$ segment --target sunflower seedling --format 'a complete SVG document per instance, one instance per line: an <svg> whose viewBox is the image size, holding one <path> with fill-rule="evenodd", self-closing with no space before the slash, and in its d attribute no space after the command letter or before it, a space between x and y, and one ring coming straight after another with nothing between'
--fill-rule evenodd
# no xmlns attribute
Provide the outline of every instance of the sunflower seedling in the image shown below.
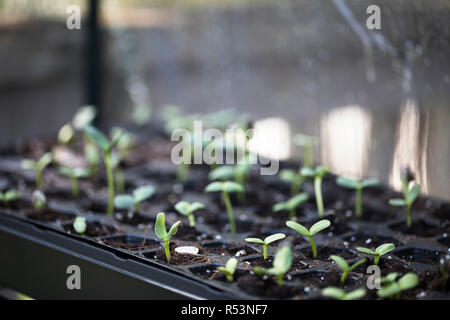
<svg viewBox="0 0 450 320"><path fill-rule="evenodd" d="M79 188L78 179L82 178L86 178L90 176L90 173L88 169L80 167L74 168L67 167L63 166L65 167L60 167L58 170L60 174L67 176L70 178L72 190L72 193L74 197L78 197L79 195Z"/></svg>
<svg viewBox="0 0 450 320"><path fill-rule="evenodd" d="M235 258L230 258L227 262L225 266L226 267L220 266L218 267L218 271L224 274L228 282L233 282L234 278L234 273L235 273L238 262L239 261Z"/></svg>
<svg viewBox="0 0 450 320"><path fill-rule="evenodd" d="M78 217L74 220L73 225L73 227L76 232L82 235L84 235L85 232L87 228L86 218L82 217Z"/></svg>
<svg viewBox="0 0 450 320"><path fill-rule="evenodd" d="M291 184L291 195L293 196L299 193L300 191L301 186L303 182L304 178L301 173L302 172L297 172L293 170L289 169L285 169L281 170L279 175L281 180L283 181Z"/></svg>
<svg viewBox="0 0 450 320"><path fill-rule="evenodd" d="M238 183L243 186L248 178L251 168L251 163L244 163L242 164L238 164L234 166L228 165L223 165L216 168L211 171L208 176L210 180L220 180L225 181L230 179L234 179ZM237 195L240 202L244 202L245 198L245 193L242 192Z"/></svg>
<svg viewBox="0 0 450 320"><path fill-rule="evenodd" d="M107 212L109 215L113 215L114 203L114 179L113 170L111 162L111 151L117 144L120 140L122 136L123 132L118 132L110 141L104 134L94 127L88 124L84 129L85 134L104 152L104 161L106 170L108 185L108 199Z"/></svg>
<svg viewBox="0 0 450 320"><path fill-rule="evenodd" d="M396 246L392 243L387 243L379 246L374 250L362 247L358 247L357 249L359 252L371 255L374 257L374 265L378 265L380 257L394 250Z"/></svg>
<svg viewBox="0 0 450 320"><path fill-rule="evenodd" d="M317 166L314 170L306 167L301 169L301 174L306 177L313 177L314 179L314 188L317 208L318 210L319 217L322 217L324 214L324 207L323 203L322 190L321 188L323 176L329 172L327 169L321 166Z"/></svg>
<svg viewBox="0 0 450 320"><path fill-rule="evenodd" d="M350 272L362 264L366 262L365 258L358 261L352 265L350 266L346 261L346 260L339 256L333 255L329 257L342 269L343 273L340 280L342 286L347 278L347 277Z"/></svg>
<svg viewBox="0 0 450 320"><path fill-rule="evenodd" d="M415 274L410 272L401 277L398 281L395 281L396 277L397 277L397 273L393 274L389 274L385 279L381 279L381 282L387 283L377 291L377 296L384 298L392 298L399 299L401 295L401 292L415 287L418 285L419 281L418 276Z"/></svg>
<svg viewBox="0 0 450 320"><path fill-rule="evenodd" d="M165 223L165 215L163 212L159 212L161 213L158 213L155 225L155 233L159 239L163 241L165 255L168 263L169 262L171 258L169 244L170 246L170 240L176 233L181 222L182 221L178 221L173 224L170 229L168 233L166 230Z"/></svg>
<svg viewBox="0 0 450 320"><path fill-rule="evenodd" d="M140 203L145 200L151 197L155 192L155 187L151 185L147 185L136 188L131 195L117 195L114 199L114 204L117 209L132 209L137 212L139 211Z"/></svg>
<svg viewBox="0 0 450 320"><path fill-rule="evenodd" d="M378 180L374 179L367 179L360 181L343 177L339 177L336 179L336 183L340 186L345 188L352 189L356 190L355 209L356 218L357 217L361 217L362 213L362 192L364 188L369 187L375 186L379 184Z"/></svg>
<svg viewBox="0 0 450 320"><path fill-rule="evenodd" d="M188 218L189 224L191 227L195 227L195 221L194 212L198 210L203 209L205 208L204 204L199 202L194 202L190 203L186 201L179 201L175 206L176 211L185 216Z"/></svg>
<svg viewBox="0 0 450 320"><path fill-rule="evenodd" d="M0 200L5 206L9 206L10 202L21 198L21 192L17 190L9 190L5 192L0 192Z"/></svg>
<svg viewBox="0 0 450 320"><path fill-rule="evenodd" d="M353 291L347 293L344 289L333 287L329 287L322 290L322 295L328 297L338 300L357 300L362 298L366 295L366 291L364 288L360 288Z"/></svg>
<svg viewBox="0 0 450 320"><path fill-rule="evenodd" d="M420 188L419 184L414 184L406 193L406 195L404 192L404 199L397 198L391 199L389 200L389 204L396 207L406 207L407 221L407 227L409 228L411 225L411 208L413 203L416 199L419 194Z"/></svg>
<svg viewBox="0 0 450 320"><path fill-rule="evenodd" d="M238 183L229 181L223 182L213 182L207 185L205 189L206 192L221 192L223 201L224 201L227 209L232 234L236 233L236 227L233 209L229 196L229 193L236 192L234 193L244 192L244 187Z"/></svg>
<svg viewBox="0 0 450 320"><path fill-rule="evenodd" d="M286 273L290 268L292 264L292 252L290 246L283 246L276 254L274 259L272 268L267 269L260 267L254 267L253 271L257 274L266 274L276 276L279 287L283 285L283 278Z"/></svg>
<svg viewBox="0 0 450 320"><path fill-rule="evenodd" d="M288 218L289 220L295 217L296 213L296 208L301 204L307 201L309 197L307 193L301 193L291 198L284 202L282 202L275 204L272 208L274 212L284 211L288 211L290 213L289 214Z"/></svg>
<svg viewBox="0 0 450 320"><path fill-rule="evenodd" d="M23 160L21 164L23 169L26 169L35 171L37 189L42 189L43 181L43 172L46 167L52 162L53 158L51 153L45 153L38 161L27 159Z"/></svg>
<svg viewBox="0 0 450 320"><path fill-rule="evenodd" d="M285 234L281 233L277 233L267 237L263 240L258 238L246 238L245 240L246 242L262 244L263 246L263 256L264 260L267 259L268 255L268 245L273 242L276 241L280 240L285 238Z"/></svg>
<svg viewBox="0 0 450 320"><path fill-rule="evenodd" d="M317 222L308 230L307 228L300 224L293 221L287 221L286 224L288 227L296 231L300 234L308 238L310 243L313 255L313 259L317 257L317 249L313 239L313 236L319 232L327 228L332 224L329 220L324 219Z"/></svg>
<svg viewBox="0 0 450 320"><path fill-rule="evenodd" d="M41 211L45 208L47 204L46 197L43 192L39 190L35 190L32 195L31 200L33 207L37 212Z"/></svg>

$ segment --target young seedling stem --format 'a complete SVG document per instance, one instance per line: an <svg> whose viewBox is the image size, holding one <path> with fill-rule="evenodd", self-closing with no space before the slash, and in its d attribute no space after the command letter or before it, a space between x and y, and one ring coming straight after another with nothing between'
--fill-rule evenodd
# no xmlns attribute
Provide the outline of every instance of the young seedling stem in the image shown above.
<svg viewBox="0 0 450 320"><path fill-rule="evenodd" d="M286 273L290 268L292 264L292 252L290 246L283 246L276 254L273 263L273 267L268 269L263 268L259 267L254 267L253 271L257 274L266 274L276 276L278 285L281 286L283 285L283 278Z"/></svg>
<svg viewBox="0 0 450 320"><path fill-rule="evenodd" d="M317 208L319 217L322 217L324 214L324 207L323 202L321 185L322 185L323 176L329 172L327 169L321 166L317 166L314 170L310 168L306 168L306 167L301 169L301 174L306 177L310 177L314 178L314 188Z"/></svg>
<svg viewBox="0 0 450 320"><path fill-rule="evenodd" d="M307 193L300 193L284 202L282 202L275 204L272 208L274 212L278 212L283 210L289 212L288 220L289 218L289 220L293 219L296 215L296 210L298 206L307 201L309 197Z"/></svg>
<svg viewBox="0 0 450 320"><path fill-rule="evenodd" d="M203 203L197 202L190 203L186 201L179 201L175 206L176 211L185 216L188 218L189 224L191 227L195 227L195 219L194 212L198 210L206 208L205 207Z"/></svg>
<svg viewBox="0 0 450 320"><path fill-rule="evenodd" d="M335 255L331 255L330 258L342 269L343 273L340 281L342 286L343 284L344 286L345 281L347 278L349 273L360 265L366 262L365 258L358 261L352 265L351 266L341 257Z"/></svg>
<svg viewBox="0 0 450 320"><path fill-rule="evenodd" d="M276 241L280 240L285 238L285 234L281 233L276 233L278 234L274 234L267 237L263 240L258 238L246 238L245 240L246 242L262 244L263 246L263 257L265 261L268 257L268 245L273 242Z"/></svg>
<svg viewBox="0 0 450 320"><path fill-rule="evenodd" d="M169 263L171 258L170 249L170 242L171 238L175 235L181 222L182 221L178 221L173 224L170 229L168 233L166 230L165 223L165 215L163 212L159 212L161 213L158 213L155 225L155 233L159 239L163 240L164 250L167 262Z"/></svg>
<svg viewBox="0 0 450 320"><path fill-rule="evenodd" d="M394 250L396 246L392 243L387 243L379 246L374 250L362 247L358 247L357 249L359 252L371 255L374 257L374 265L378 265L380 257Z"/></svg>
<svg viewBox="0 0 450 320"><path fill-rule="evenodd" d="M362 215L362 192L364 188L378 185L379 184L378 180L374 179L368 179L361 181L356 180L343 177L339 177L336 179L336 183L340 186L345 188L352 189L356 190L355 209L356 218L357 217L361 217Z"/></svg>
<svg viewBox="0 0 450 320"><path fill-rule="evenodd" d="M235 273L238 262L239 261L235 258L230 258L227 262L224 268L223 266L218 267L218 271L223 273L225 276L228 282L233 282L234 280L234 273Z"/></svg>

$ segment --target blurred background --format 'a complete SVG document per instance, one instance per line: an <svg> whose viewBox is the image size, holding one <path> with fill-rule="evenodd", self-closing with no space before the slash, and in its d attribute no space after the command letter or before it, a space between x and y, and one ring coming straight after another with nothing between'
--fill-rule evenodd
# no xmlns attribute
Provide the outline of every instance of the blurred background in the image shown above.
<svg viewBox="0 0 450 320"><path fill-rule="evenodd" d="M450 0L368 0L101 0L0 0L0 144L9 144L23 138L54 135L81 105L91 103L99 105L102 124L129 123L136 108L147 108L154 119L165 104L177 105L186 113L233 109L241 114L248 114L282 151L282 158L299 158L300 152L288 139L295 133L318 135L320 143L316 153L320 161L336 173L354 177L375 176L398 189L400 165L410 165L425 193L450 200ZM381 30L366 29L367 7L373 3L381 7ZM69 30L66 25L67 9L72 4L81 8L81 30Z"/></svg>

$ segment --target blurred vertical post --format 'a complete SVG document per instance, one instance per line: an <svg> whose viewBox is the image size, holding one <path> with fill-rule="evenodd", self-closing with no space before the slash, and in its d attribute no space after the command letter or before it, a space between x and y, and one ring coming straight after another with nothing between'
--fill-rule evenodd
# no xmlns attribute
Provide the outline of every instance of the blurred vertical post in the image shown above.
<svg viewBox="0 0 450 320"><path fill-rule="evenodd" d="M86 55L85 60L86 75L85 90L85 104L95 106L97 109L97 117L94 122L98 125L102 116L101 103L101 81L100 77L101 67L100 63L101 51L101 42L99 22L99 0L88 0L88 9L87 28L85 44Z"/></svg>

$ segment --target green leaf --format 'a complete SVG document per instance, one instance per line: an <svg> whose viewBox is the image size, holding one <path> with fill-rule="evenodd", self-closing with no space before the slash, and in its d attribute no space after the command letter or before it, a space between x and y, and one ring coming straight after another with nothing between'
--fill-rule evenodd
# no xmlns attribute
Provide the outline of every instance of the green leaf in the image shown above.
<svg viewBox="0 0 450 320"><path fill-rule="evenodd" d="M87 125L84 129L84 131L93 142L105 152L107 152L110 148L110 144L108 138L100 131L94 127L90 125Z"/></svg>
<svg viewBox="0 0 450 320"><path fill-rule="evenodd" d="M238 192L236 193L244 192L244 189L242 185L238 183L230 181L227 181L223 183L223 190L224 190L229 193Z"/></svg>
<svg viewBox="0 0 450 320"><path fill-rule="evenodd" d="M140 203L141 202L151 197L155 192L155 187L152 185L146 185L138 188L133 191L133 196L136 202Z"/></svg>
<svg viewBox="0 0 450 320"><path fill-rule="evenodd" d="M412 204L415 200L419 194L420 190L420 186L418 184L414 184L414 185L408 192L406 198L406 202L410 204Z"/></svg>
<svg viewBox="0 0 450 320"><path fill-rule="evenodd" d="M374 251L367 248L362 247L358 247L356 248L359 252L364 253L371 255L378 255L378 253Z"/></svg>
<svg viewBox="0 0 450 320"><path fill-rule="evenodd" d="M120 128L117 128L117 129L112 137L108 147L109 150L113 149L116 145L118 145L121 140L125 135L126 134L124 130Z"/></svg>
<svg viewBox="0 0 450 320"><path fill-rule="evenodd" d="M21 167L26 170L36 170L36 165L37 165L35 161L30 159L23 159L21 163Z"/></svg>
<svg viewBox="0 0 450 320"><path fill-rule="evenodd" d="M178 229L181 222L182 221L178 221L174 223L171 227L165 238L165 240L170 240L176 233Z"/></svg>
<svg viewBox="0 0 450 320"><path fill-rule="evenodd" d="M181 214L186 216L190 214L190 206L189 202L185 201L180 201L175 205L175 209Z"/></svg>
<svg viewBox="0 0 450 320"><path fill-rule="evenodd" d="M389 202L390 205L398 207L402 207L407 205L406 201L404 199L394 198L395 199L390 199Z"/></svg>
<svg viewBox="0 0 450 320"><path fill-rule="evenodd" d="M205 205L203 203L199 202L194 202L190 204L190 208L189 210L190 212L194 212L198 210L206 208L205 207Z"/></svg>
<svg viewBox="0 0 450 320"><path fill-rule="evenodd" d="M395 282L394 282L384 286L377 291L378 296L383 297L383 298L392 296L402 291L401 287Z"/></svg>
<svg viewBox="0 0 450 320"><path fill-rule="evenodd" d="M325 296L333 298L339 300L343 299L345 295L345 291L343 289L334 287L330 287L323 289L322 292L321 292L323 296Z"/></svg>
<svg viewBox="0 0 450 320"><path fill-rule="evenodd" d="M78 168L74 168L73 170L75 177L80 178L86 178L90 176L90 173L88 169L81 167L76 167Z"/></svg>
<svg viewBox="0 0 450 320"><path fill-rule="evenodd" d="M359 266L365 263L366 261L366 259L364 258L362 259L361 259L352 265L350 266L350 270L353 270Z"/></svg>
<svg viewBox="0 0 450 320"><path fill-rule="evenodd" d="M290 247L288 246L284 246L279 250L278 250L276 254L273 262L273 266L278 272L279 273L286 273L290 268L292 264L292 252Z"/></svg>
<svg viewBox="0 0 450 320"><path fill-rule="evenodd" d="M363 188L376 186L379 185L379 181L378 180L373 178L371 178L363 180L361 184Z"/></svg>
<svg viewBox="0 0 450 320"><path fill-rule="evenodd" d="M128 195L116 195L114 199L114 204L117 209L128 209L134 206L136 202L135 203L135 199L132 196Z"/></svg>
<svg viewBox="0 0 450 320"><path fill-rule="evenodd" d="M309 230L309 232L311 236L327 228L331 225L331 222L329 220L325 219L315 223Z"/></svg>
<svg viewBox="0 0 450 320"><path fill-rule="evenodd" d="M72 120L72 123L75 129L80 130L84 129L87 125L91 124L94 119L96 115L96 110L94 106L90 105L86 105L78 109Z"/></svg>
<svg viewBox="0 0 450 320"><path fill-rule="evenodd" d="M361 185L361 183L359 181L343 177L338 177L336 180L336 184L337 184L342 187L346 188L355 189L359 188Z"/></svg>
<svg viewBox="0 0 450 320"><path fill-rule="evenodd" d="M53 161L53 157L51 153L49 152L47 152L39 159L36 165L36 167L37 169L42 171L43 170Z"/></svg>
<svg viewBox="0 0 450 320"><path fill-rule="evenodd" d="M330 173L330 171L324 167L322 166L317 166L314 171L315 174L313 175L321 177L326 174Z"/></svg>
<svg viewBox="0 0 450 320"><path fill-rule="evenodd" d="M287 221L286 224L288 227L296 231L300 234L304 236L310 236L310 233L307 228L306 228L302 225L293 221Z"/></svg>
<svg viewBox="0 0 450 320"><path fill-rule="evenodd" d="M307 177L314 177L315 175L315 171L312 169L307 167L303 167L305 168L302 168L300 172L302 176Z"/></svg>
<svg viewBox="0 0 450 320"><path fill-rule="evenodd" d="M415 274L410 272L406 274L398 280L398 284L402 290L407 290L413 288L417 286L419 282L418 276Z"/></svg>
<svg viewBox="0 0 450 320"><path fill-rule="evenodd" d="M300 205L301 204L307 201L309 197L307 193L301 193L291 198L287 201L287 205L288 209L294 209Z"/></svg>
<svg viewBox="0 0 450 320"><path fill-rule="evenodd" d="M223 189L223 182L213 182L209 184L208 184L205 189L206 192L221 192Z"/></svg>
<svg viewBox="0 0 450 320"><path fill-rule="evenodd" d="M258 238L246 238L245 241L248 242L253 243L264 244L264 241Z"/></svg>
<svg viewBox="0 0 450 320"><path fill-rule="evenodd" d="M273 205L272 209L274 212L278 212L283 210L287 210L287 204L284 202L280 202L282 203L278 203L274 205Z"/></svg>
<svg viewBox="0 0 450 320"><path fill-rule="evenodd" d="M237 266L238 264L238 260L235 258L230 258L227 262L225 268L229 274L234 274Z"/></svg>
<svg viewBox="0 0 450 320"><path fill-rule="evenodd" d="M397 278L398 277L398 273L397 272L394 272L390 273L386 276L381 278L380 281L382 283L390 283L394 282Z"/></svg>
<svg viewBox="0 0 450 320"><path fill-rule="evenodd" d="M8 202L9 201L13 201L19 199L21 196L21 192L17 190L8 190L4 195L4 200Z"/></svg>
<svg viewBox="0 0 450 320"><path fill-rule="evenodd" d="M366 295L366 289L362 288L360 288L345 294L343 300L355 300L360 299Z"/></svg>
<svg viewBox="0 0 450 320"><path fill-rule="evenodd" d="M166 240L167 230L166 232L165 223L165 215L163 212L159 212L161 213L158 213L157 218L155 224L155 233L159 239L164 240Z"/></svg>
<svg viewBox="0 0 450 320"><path fill-rule="evenodd" d="M271 235L265 238L264 241L265 243L269 244L275 241L277 241L285 238L286 236L285 234L281 233L278 233Z"/></svg>
<svg viewBox="0 0 450 320"><path fill-rule="evenodd" d="M234 178L235 170L234 166L230 166L226 165L227 166L222 166L218 167L210 172L208 176L210 180L225 180Z"/></svg>
<svg viewBox="0 0 450 320"><path fill-rule="evenodd" d="M71 168L66 166L62 166L58 168L58 172L63 175L66 176L72 177L75 176L74 170Z"/></svg>
<svg viewBox="0 0 450 320"><path fill-rule="evenodd" d="M385 254L394 250L395 249L395 245L392 243L385 243L387 244L383 244L376 248L375 251L381 256Z"/></svg>
<svg viewBox="0 0 450 320"><path fill-rule="evenodd" d="M291 182L296 178L296 174L294 170L287 169L283 169L282 171L281 169L279 176L282 181L287 182Z"/></svg>
<svg viewBox="0 0 450 320"><path fill-rule="evenodd" d="M350 268L347 262L341 257L334 255L330 255L330 258L344 271L348 271Z"/></svg>

